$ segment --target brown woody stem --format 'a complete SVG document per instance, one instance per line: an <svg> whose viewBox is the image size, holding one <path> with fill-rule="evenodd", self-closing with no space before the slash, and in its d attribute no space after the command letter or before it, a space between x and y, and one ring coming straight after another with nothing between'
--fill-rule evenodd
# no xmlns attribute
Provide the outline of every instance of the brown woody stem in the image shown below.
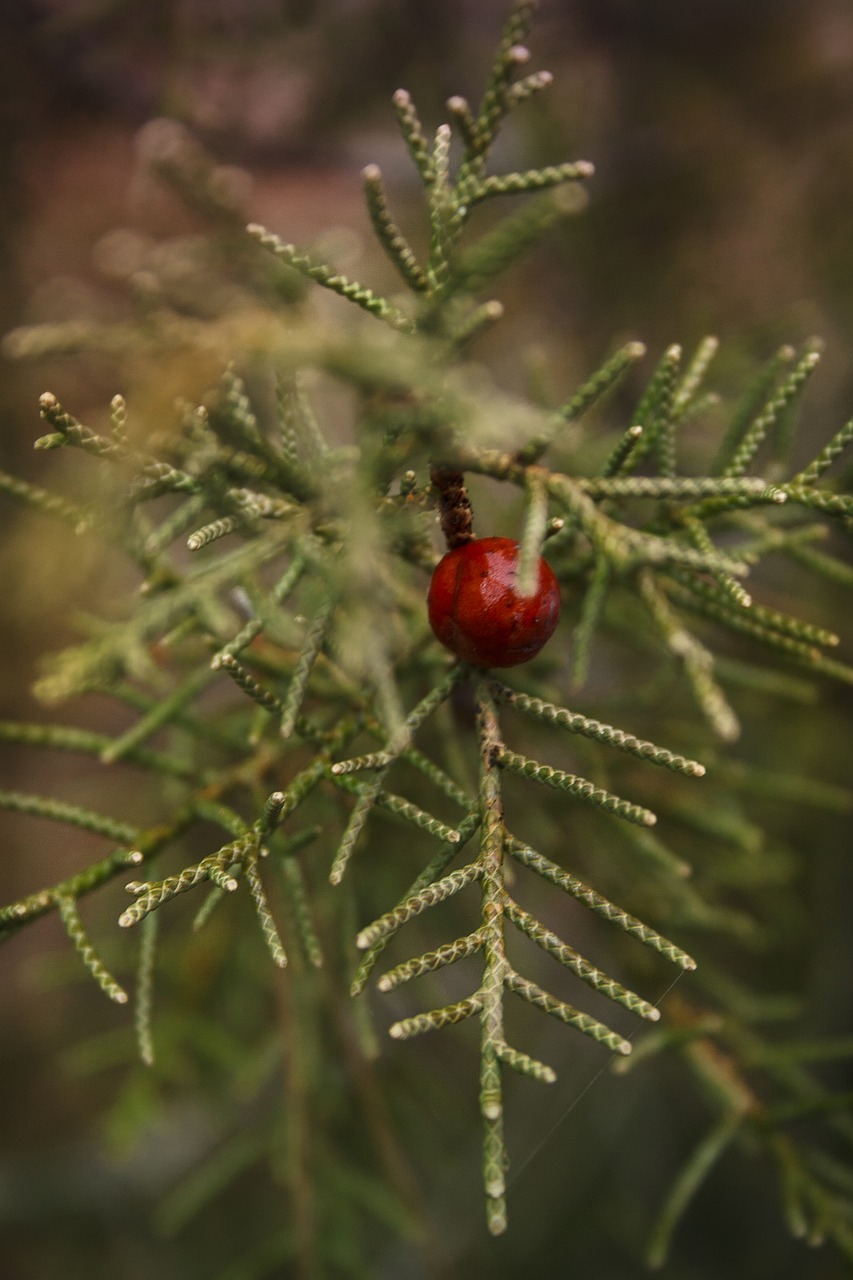
<svg viewBox="0 0 853 1280"><path fill-rule="evenodd" d="M433 466L429 476L438 496L441 527L449 550L468 543L474 539L473 526L473 512L462 472Z"/></svg>

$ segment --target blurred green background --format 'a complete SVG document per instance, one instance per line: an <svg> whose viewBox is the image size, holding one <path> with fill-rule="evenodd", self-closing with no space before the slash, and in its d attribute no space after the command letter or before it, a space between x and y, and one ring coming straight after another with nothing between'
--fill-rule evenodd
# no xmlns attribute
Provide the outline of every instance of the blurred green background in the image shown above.
<svg viewBox="0 0 853 1280"><path fill-rule="evenodd" d="M582 157L596 162L587 208L500 286L508 317L483 350L509 386L520 382L531 350L564 395L620 341L639 336L655 357L669 342L721 336L721 378L735 383L782 342L823 336L826 356L805 401L803 455L827 438L853 408L853 230L853 7L844 0L545 0L531 43L534 67L552 70L556 84L512 121L497 160L508 168ZM152 118L181 120L215 158L252 217L300 244L334 230L336 252L357 277L387 282L387 268L370 244L359 192L359 169L378 161L407 229L419 226L418 190L388 102L399 84L411 90L425 124L436 127L450 93L478 97L507 7L492 0L149 0L10 0L0 7L0 330L71 320L119 321L127 308L114 262L142 246L198 233L201 221L144 174ZM240 1232L253 1239L287 1211L277 1190L249 1169L201 1220L179 1204L152 1218L152 1210L214 1141L203 1101L158 1097L139 1069L128 1084L121 1015L68 965L56 921L42 921L0 953L0 1275L3 1280L188 1280L289 1275L276 1263L240 1270ZM474 1102L470 1060L456 1046L386 1051L403 1131L427 1190L439 1261L395 1236L394 1223L366 1228L367 1276L516 1276L534 1265L541 1275L612 1280L641 1273L636 1245L682 1150L672 1111L689 1127L696 1103L679 1097L665 1065L620 1082L600 1072L600 1055L572 1040L564 1046L557 1092L509 1091L514 1156L510 1236L496 1243L482 1238L477 1133L459 1128ZM62 539L0 501L2 717L36 716L28 691L40 655L70 640L70 615L116 585L83 550L69 562ZM809 1252L783 1235L774 1198L742 1164L724 1164L685 1223L668 1274L683 1280L731 1276L831 1280L848 1273L837 1256ZM208 371L86 354L13 361L2 364L0 466L42 483L66 465L32 455L39 393L50 387L80 418L98 417L118 389L156 415ZM836 864L849 843L849 822L838 820L800 832L823 850L810 891L825 928L808 985L821 1019L843 1029L853 1011L849 948L851 875ZM88 850L46 826L2 815L2 899L6 901L81 866ZM848 783L850 690L841 690L824 713L788 712L784 741L800 741L808 766ZM47 790L48 761L3 750L1 786ZM61 786L84 800L96 794L87 765L61 762ZM173 981L205 987L204 957L195 956ZM106 938L114 915L112 900L91 915Z"/></svg>

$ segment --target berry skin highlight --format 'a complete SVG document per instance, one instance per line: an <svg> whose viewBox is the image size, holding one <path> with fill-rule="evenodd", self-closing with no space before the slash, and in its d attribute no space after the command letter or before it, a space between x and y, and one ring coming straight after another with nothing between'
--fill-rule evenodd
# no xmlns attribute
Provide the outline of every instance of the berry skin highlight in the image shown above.
<svg viewBox="0 0 853 1280"><path fill-rule="evenodd" d="M449 551L434 569L427 598L429 620L436 637L457 656L477 667L510 667L530 660L541 650L556 628L560 612L559 586L553 571L544 559L540 558L536 589L530 597L518 595L517 586L519 543L508 538L491 537L472 540Z"/></svg>

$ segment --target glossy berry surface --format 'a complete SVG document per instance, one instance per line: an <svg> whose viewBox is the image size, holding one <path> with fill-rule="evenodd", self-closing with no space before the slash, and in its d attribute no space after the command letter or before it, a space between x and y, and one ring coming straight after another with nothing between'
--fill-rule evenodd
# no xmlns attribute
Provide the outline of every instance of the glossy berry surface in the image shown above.
<svg viewBox="0 0 853 1280"><path fill-rule="evenodd" d="M528 661L538 653L555 630L560 615L560 594L557 579L547 562L540 558L536 591L527 598L517 592L519 544L502 536L472 540L451 550L440 561L433 573L427 600L429 620L435 635L449 649L467 662L480 667L508 667Z"/></svg>

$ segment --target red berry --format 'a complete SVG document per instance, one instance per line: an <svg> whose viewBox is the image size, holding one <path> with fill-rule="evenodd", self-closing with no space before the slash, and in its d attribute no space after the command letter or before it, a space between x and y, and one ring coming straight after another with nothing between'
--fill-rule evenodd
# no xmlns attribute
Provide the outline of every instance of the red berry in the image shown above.
<svg viewBox="0 0 853 1280"><path fill-rule="evenodd" d="M556 577L547 562L540 558L537 587L530 597L522 597L517 590L519 547L517 542L502 536L474 540L450 550L438 564L432 576L427 601L430 624L437 638L450 650L471 664L481 667L506 667L526 662L538 653L555 630L560 615L560 594Z"/></svg>

